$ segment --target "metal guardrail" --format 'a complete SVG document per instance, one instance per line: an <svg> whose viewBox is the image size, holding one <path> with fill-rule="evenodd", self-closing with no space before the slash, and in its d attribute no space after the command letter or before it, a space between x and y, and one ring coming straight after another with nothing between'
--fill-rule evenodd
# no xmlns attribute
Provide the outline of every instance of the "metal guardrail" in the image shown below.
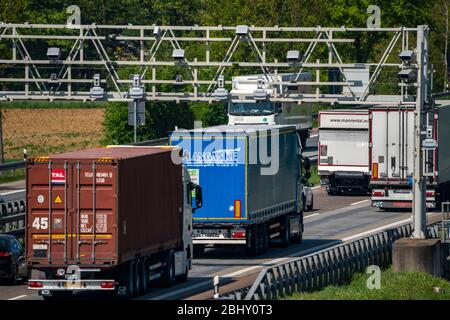
<svg viewBox="0 0 450 320"><path fill-rule="evenodd" d="M221 297L221 299L241 300L243 296L245 300L271 300L295 292L302 292L320 289L329 285L341 285L350 280L353 273L362 272L370 265L387 266L392 262L392 244L398 239L412 235L412 224L407 224L383 232L350 242L341 244L280 264L265 269L261 271L252 286L242 289ZM439 238L441 222L428 226L428 238Z"/></svg>
<svg viewBox="0 0 450 320"><path fill-rule="evenodd" d="M0 232L3 233L15 235L19 239L24 237L25 231L26 208L25 204L25 200L17 200L13 201L5 202L0 203Z"/></svg>
<svg viewBox="0 0 450 320"><path fill-rule="evenodd" d="M157 139L149 140L133 143L132 145L139 146L152 146L163 145L167 145L168 143L168 139L166 136L165 138L161 138Z"/></svg>
<svg viewBox="0 0 450 320"><path fill-rule="evenodd" d="M19 161L15 162L12 162L0 164L0 172L3 171L14 170L22 168L24 168L26 164L25 161Z"/></svg>

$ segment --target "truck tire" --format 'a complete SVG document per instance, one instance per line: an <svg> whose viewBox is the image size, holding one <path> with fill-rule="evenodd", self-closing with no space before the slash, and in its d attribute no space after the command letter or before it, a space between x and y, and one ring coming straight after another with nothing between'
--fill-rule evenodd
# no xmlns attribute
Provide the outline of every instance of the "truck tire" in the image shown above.
<svg viewBox="0 0 450 320"><path fill-rule="evenodd" d="M149 284L149 263L147 258L146 258L141 261L141 271L142 275L141 277L142 281L141 284L142 292L143 294L147 293Z"/></svg>
<svg viewBox="0 0 450 320"><path fill-rule="evenodd" d="M12 272L11 276L8 280L7 283L10 285L16 285L18 282L18 266L16 265L17 266L12 266Z"/></svg>
<svg viewBox="0 0 450 320"><path fill-rule="evenodd" d="M282 218L282 223L280 229L280 235L281 245L284 247L286 247L290 245L290 230L289 219L287 215Z"/></svg>
<svg viewBox="0 0 450 320"><path fill-rule="evenodd" d="M135 287L135 296L139 296L143 293L142 282L142 269L141 264L142 266L142 261L140 260L136 260L134 268L135 278L134 277Z"/></svg>
<svg viewBox="0 0 450 320"><path fill-rule="evenodd" d="M191 266L191 259L190 250L189 247L186 251L186 255L187 255L185 271L183 274L176 276L176 281L179 282L183 282L187 281L188 277L189 269L190 264Z"/></svg>
<svg viewBox="0 0 450 320"><path fill-rule="evenodd" d="M301 228L300 233L295 235L291 237L291 242L294 243L298 244L302 242L303 228L302 224L300 227Z"/></svg>
<svg viewBox="0 0 450 320"><path fill-rule="evenodd" d="M268 251L269 243L269 232L267 223L265 223L262 225L263 229L263 249L262 253L266 253Z"/></svg>
<svg viewBox="0 0 450 320"><path fill-rule="evenodd" d="M200 256L204 254L205 250L205 245L200 245L196 244L198 245L193 245L193 252L194 258L200 257Z"/></svg>
<svg viewBox="0 0 450 320"><path fill-rule="evenodd" d="M314 202L314 197L312 197L311 200L311 204L307 206L306 207L308 211L312 211L313 210Z"/></svg>
<svg viewBox="0 0 450 320"><path fill-rule="evenodd" d="M187 281L188 277L189 269L189 261L187 261L185 269L185 272L184 273L177 276L176 277L176 281L179 282L183 282Z"/></svg>
<svg viewBox="0 0 450 320"><path fill-rule="evenodd" d="M119 270L119 284L118 289L121 287L126 287L125 291L121 293L120 297L125 299L129 299L134 297L136 295L135 280L134 281L135 275L135 264L134 262L130 262L125 265L121 266ZM116 292L119 293L119 291Z"/></svg>
<svg viewBox="0 0 450 320"><path fill-rule="evenodd" d="M163 269L161 279L161 284L164 286L168 286L172 285L175 280L175 271L174 256L171 250L167 255L166 260L166 264Z"/></svg>
<svg viewBox="0 0 450 320"><path fill-rule="evenodd" d="M249 256L253 257L258 255L259 253L259 243L258 230L257 225L254 225L250 226L246 233L246 252L247 256Z"/></svg>
<svg viewBox="0 0 450 320"><path fill-rule="evenodd" d="M258 255L261 254L265 253L265 234L264 230L265 224L261 224L259 225L258 226L258 235L257 233L258 239Z"/></svg>

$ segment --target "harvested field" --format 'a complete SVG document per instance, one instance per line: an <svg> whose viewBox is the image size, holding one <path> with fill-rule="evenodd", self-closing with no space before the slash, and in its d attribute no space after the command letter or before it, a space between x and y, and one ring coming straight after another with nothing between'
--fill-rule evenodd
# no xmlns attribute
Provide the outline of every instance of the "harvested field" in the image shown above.
<svg viewBox="0 0 450 320"><path fill-rule="evenodd" d="M18 159L22 158L23 148L27 148L29 156L39 156L85 148L100 146L100 142L103 136L103 128L102 124L104 117L105 109L89 109L3 109L5 119L3 125L4 134L5 156L6 159Z"/></svg>

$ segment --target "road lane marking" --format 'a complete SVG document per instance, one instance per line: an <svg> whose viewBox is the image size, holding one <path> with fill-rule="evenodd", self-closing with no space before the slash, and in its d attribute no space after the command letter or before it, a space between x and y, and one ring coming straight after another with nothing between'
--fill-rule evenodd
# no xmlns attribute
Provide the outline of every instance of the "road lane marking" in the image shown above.
<svg viewBox="0 0 450 320"><path fill-rule="evenodd" d="M152 297L148 299L157 300L164 300L170 297L175 296L182 293L193 290L200 287L208 285L208 284L212 286L212 282L213 278L212 276L211 279L183 288L160 295L153 297Z"/></svg>
<svg viewBox="0 0 450 320"><path fill-rule="evenodd" d="M28 296L26 295L21 295L14 297L7 300L17 300Z"/></svg>
<svg viewBox="0 0 450 320"><path fill-rule="evenodd" d="M312 134L314 135L310 135L310 138L317 137L319 135L317 134Z"/></svg>
<svg viewBox="0 0 450 320"><path fill-rule="evenodd" d="M350 204L350 206L352 206L364 203L370 201L370 199L365 199L367 200L364 200L356 202Z"/></svg>
<svg viewBox="0 0 450 320"><path fill-rule="evenodd" d="M412 222L412 218L408 218L403 220L392 223L375 228L370 230L353 235L342 239L343 242L347 242L355 239L382 231L399 226L405 224L409 223L407 222ZM427 217L437 214L442 214L439 212L429 212L431 213L427 213Z"/></svg>
<svg viewBox="0 0 450 320"><path fill-rule="evenodd" d="M291 260L293 257L298 258L306 256L310 254L319 252L322 250L330 248L361 237L379 232L411 222L412 218L408 218L365 231L345 238L332 240L328 242L305 250L301 250L290 254L285 257L278 258L242 269L237 271L222 275L219 276L222 278L233 278L257 269L261 269L266 266L270 266L278 264L282 262ZM203 282L155 297L149 299L166 299L178 294L180 294L207 285L211 285L213 277L211 275L211 279L203 281ZM438 214L441 212L435 213L428 213L427 216Z"/></svg>
<svg viewBox="0 0 450 320"><path fill-rule="evenodd" d="M315 213L304 217L304 219L305 219L319 215L319 213Z"/></svg>
<svg viewBox="0 0 450 320"><path fill-rule="evenodd" d="M27 190L25 189L18 189L20 190L8 191L10 192L1 193L0 196L3 196L15 193L25 192Z"/></svg>

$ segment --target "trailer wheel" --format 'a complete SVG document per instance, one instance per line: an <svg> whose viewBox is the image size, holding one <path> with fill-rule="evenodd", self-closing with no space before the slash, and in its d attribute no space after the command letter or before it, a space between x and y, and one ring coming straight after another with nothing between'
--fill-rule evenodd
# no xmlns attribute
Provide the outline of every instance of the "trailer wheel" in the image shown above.
<svg viewBox="0 0 450 320"><path fill-rule="evenodd" d="M290 242L290 229L289 218L286 214L286 216L284 216L280 230L280 238L282 246L286 247L289 246Z"/></svg>
<svg viewBox="0 0 450 320"><path fill-rule="evenodd" d="M246 237L246 252L248 256L257 256L259 253L259 238L257 225L253 225L247 230Z"/></svg>
<svg viewBox="0 0 450 320"><path fill-rule="evenodd" d="M161 282L163 286L170 286L175 280L175 273L174 266L175 268L174 260L174 256L172 252L170 251L166 258L166 264L163 270L161 278Z"/></svg>

